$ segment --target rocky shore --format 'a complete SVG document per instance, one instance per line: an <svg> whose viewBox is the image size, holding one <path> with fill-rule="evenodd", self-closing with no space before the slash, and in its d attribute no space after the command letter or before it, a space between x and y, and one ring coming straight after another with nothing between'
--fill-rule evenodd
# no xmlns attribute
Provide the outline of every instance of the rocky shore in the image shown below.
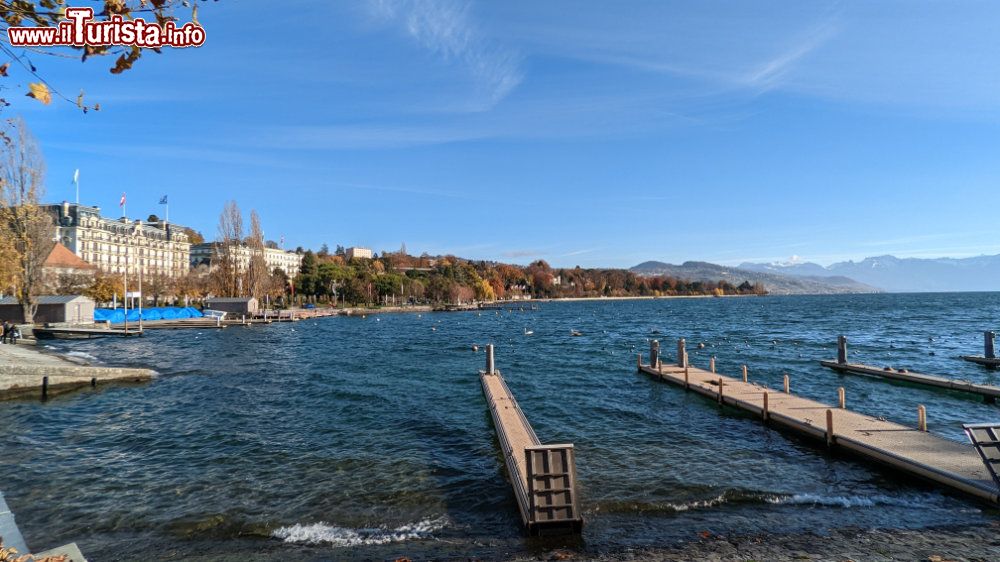
<svg viewBox="0 0 1000 562"><path fill-rule="evenodd" d="M839 529L823 535L809 533L790 535L753 535L726 537L707 534L693 541L670 547L645 548L593 555L564 550L553 551L533 559L538 560L591 560L603 562L622 561L774 561L868 561L983 562L1000 560L1000 520L987 526L979 527L944 527L912 530L908 529L865 530L861 529Z"/></svg>

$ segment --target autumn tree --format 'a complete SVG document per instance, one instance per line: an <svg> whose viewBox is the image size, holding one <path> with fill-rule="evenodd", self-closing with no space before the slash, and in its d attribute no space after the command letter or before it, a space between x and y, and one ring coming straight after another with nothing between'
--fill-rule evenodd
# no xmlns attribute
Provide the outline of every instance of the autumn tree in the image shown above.
<svg viewBox="0 0 1000 562"><path fill-rule="evenodd" d="M243 244L243 218L236 201L229 201L225 205L219 219L217 239L213 249L212 270L213 289L216 295L226 297L232 297L243 296L245 291L240 252Z"/></svg>
<svg viewBox="0 0 1000 562"><path fill-rule="evenodd" d="M245 276L247 285L246 290L250 296L261 299L265 296L271 273L268 269L265 256L264 236L259 216L255 210L251 210L250 219L250 233L246 240L246 247L249 253L249 258L246 268Z"/></svg>
<svg viewBox="0 0 1000 562"><path fill-rule="evenodd" d="M92 283L88 288L84 290L84 294L88 296L98 303L105 303L115 301L115 295L124 297L124 286L122 277L118 275L109 275L99 271L95 275Z"/></svg>
<svg viewBox="0 0 1000 562"><path fill-rule="evenodd" d="M18 118L8 121L0 140L0 236L10 241L10 250L6 255L14 261L0 266L14 281L14 291L21 305L25 323L32 323L37 306L36 297L43 281L43 264L53 246L54 220L40 207L39 202L44 192L43 183L45 164L36 140L22 120Z"/></svg>

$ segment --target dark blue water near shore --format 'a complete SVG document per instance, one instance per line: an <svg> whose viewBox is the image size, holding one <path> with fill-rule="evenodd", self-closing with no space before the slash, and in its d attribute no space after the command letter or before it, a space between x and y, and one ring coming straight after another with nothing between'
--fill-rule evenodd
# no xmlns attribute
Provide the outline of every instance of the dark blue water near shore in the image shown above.
<svg viewBox="0 0 1000 562"><path fill-rule="evenodd" d="M836 335L848 334L854 360L999 384L1000 374L955 359L956 355L981 353L981 330L1000 328L1000 293L980 294L880 295L544 303L538 311L379 315L210 331L158 331L141 339L55 342L53 348L93 357L97 363L150 366L162 374L154 383L77 393L47 402L0 402L0 483L29 543L41 548L76 540L93 560L220 559L327 559L468 556L502 558L565 545L595 553L694 540L702 530L720 534L813 531L843 527L914 527L994 521L997 512L765 428L756 420L635 373L635 358L654 329L671 356L676 337L687 337L693 362L703 366L715 354L720 372L736 375L746 362L754 379L780 388L782 372L791 375L793 392L832 402L838 386L846 386L849 408L913 424L918 403L927 405L930 431L961 441L961 422L997 420L1000 409L963 395L832 374L815 360L834 356ZM587 527L578 542L525 540L519 533L517 512L476 375L485 357L470 346L490 342L497 345L497 363L543 442L574 442Z"/></svg>

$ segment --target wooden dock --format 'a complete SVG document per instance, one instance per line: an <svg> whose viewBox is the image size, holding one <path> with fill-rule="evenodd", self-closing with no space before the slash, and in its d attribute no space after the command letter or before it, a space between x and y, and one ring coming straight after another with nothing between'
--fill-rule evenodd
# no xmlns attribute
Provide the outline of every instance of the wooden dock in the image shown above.
<svg viewBox="0 0 1000 562"><path fill-rule="evenodd" d="M819 363L826 367L842 373L848 373L870 377L883 380L907 382L926 386L970 393L980 395L989 403L994 403L1000 395L1000 387L979 384L968 381L938 376L910 372L906 370L894 370L888 367L882 368L860 364L840 363L836 361L823 360Z"/></svg>
<svg viewBox="0 0 1000 562"><path fill-rule="evenodd" d="M980 356L960 356L961 359L989 367L1000 367L1000 358L997 357L995 351L995 332L991 331L984 331L984 355Z"/></svg>
<svg viewBox="0 0 1000 562"><path fill-rule="evenodd" d="M847 340L846 336L838 336L838 356L836 361L823 360L819 363L826 367L842 373L848 373L885 380L907 382L931 387L970 393L980 395L987 403L995 403L1000 394L1000 387L986 385L934 375L923 374L910 372L905 369L893 369L889 367L880 367L848 363Z"/></svg>
<svg viewBox="0 0 1000 562"><path fill-rule="evenodd" d="M542 535L580 532L583 523L578 504L574 451L573 444L542 445L514 398L501 374L493 367L493 345L487 345L487 370L480 372L482 388L491 413L525 529L530 535Z"/></svg>
<svg viewBox="0 0 1000 562"><path fill-rule="evenodd" d="M794 395L787 391L788 381L786 377L786 391L774 390L742 379L727 377L711 371L697 368L662 364L652 348L651 358L655 367L642 364L640 353L638 370L656 379L674 384L703 395L722 405L730 405L758 416L767 424L822 441L835 450L842 450L993 504L1000 503L1000 488L991 476L976 450L972 447L931 434L926 431L926 415L922 405L918 411L918 428L910 427L848 410L843 405L843 394L839 395L840 405L834 406Z"/></svg>
<svg viewBox="0 0 1000 562"><path fill-rule="evenodd" d="M142 329L131 328L127 330L123 329L107 327L36 327L31 330L37 339L87 339L97 337L129 337L142 335Z"/></svg>

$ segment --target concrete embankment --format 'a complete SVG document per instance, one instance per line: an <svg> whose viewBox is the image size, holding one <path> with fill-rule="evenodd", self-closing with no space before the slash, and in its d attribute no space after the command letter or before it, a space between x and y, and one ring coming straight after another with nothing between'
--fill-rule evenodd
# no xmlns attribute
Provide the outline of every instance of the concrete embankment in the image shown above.
<svg viewBox="0 0 1000 562"><path fill-rule="evenodd" d="M58 356L42 353L30 347L0 344L0 400L20 398L45 398L82 388L111 382L122 383L149 381L155 374L153 370L134 368L100 367L78 364Z"/></svg>

